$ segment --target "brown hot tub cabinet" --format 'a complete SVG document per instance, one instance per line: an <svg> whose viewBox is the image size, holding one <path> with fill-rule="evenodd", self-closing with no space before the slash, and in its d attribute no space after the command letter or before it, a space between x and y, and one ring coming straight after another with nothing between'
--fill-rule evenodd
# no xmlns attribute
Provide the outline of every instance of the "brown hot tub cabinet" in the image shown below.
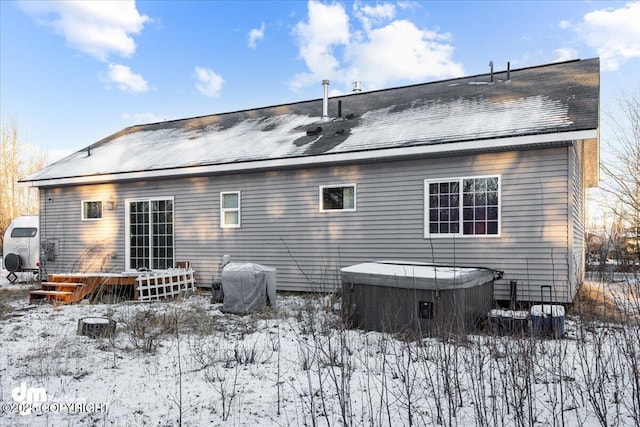
<svg viewBox="0 0 640 427"><path fill-rule="evenodd" d="M345 320L350 327L385 332L430 335L452 332L465 332L473 330L486 318L487 312L493 307L493 284L495 276L500 273L490 269L446 266L399 261L380 261L363 263L341 269L342 285L342 309Z"/></svg>

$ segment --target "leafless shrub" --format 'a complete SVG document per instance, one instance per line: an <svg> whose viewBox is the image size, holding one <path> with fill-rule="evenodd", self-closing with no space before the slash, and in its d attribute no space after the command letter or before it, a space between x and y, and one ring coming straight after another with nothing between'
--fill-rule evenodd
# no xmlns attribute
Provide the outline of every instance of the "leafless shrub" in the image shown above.
<svg viewBox="0 0 640 427"><path fill-rule="evenodd" d="M620 339L616 340L616 346L618 350L618 354L623 363L621 377L628 379L627 387L624 388L625 393L630 395L623 400L628 413L636 426L640 425L640 324L636 322L625 326L621 329Z"/></svg>
<svg viewBox="0 0 640 427"><path fill-rule="evenodd" d="M220 363L229 358L224 356L225 350L223 343L223 339L216 335L206 336L197 335L188 337L188 348L191 359L195 364L195 370L202 370L210 367Z"/></svg>
<svg viewBox="0 0 640 427"><path fill-rule="evenodd" d="M124 315L117 321L123 325L123 330L126 334L133 349L147 353L154 353L158 348L163 338L175 333L178 323L175 312L157 311L146 307L141 310L135 310Z"/></svg>
<svg viewBox="0 0 640 427"><path fill-rule="evenodd" d="M583 378L583 382L579 388L580 395L588 404L597 420L603 425L609 425L609 417L611 406L609 399L611 388L613 384L611 375L613 366L612 359L611 346L608 345L607 331L583 327L578 330L577 361L578 367Z"/></svg>
<svg viewBox="0 0 640 427"><path fill-rule="evenodd" d="M535 404L533 386L535 381L534 372L534 361L538 355L536 351L536 338L526 338L496 337L491 343L494 356L491 368L496 369L498 382L495 391L501 394L505 408L501 415L505 417L504 422L519 426L531 425L535 420Z"/></svg>
<svg viewBox="0 0 640 427"><path fill-rule="evenodd" d="M536 382L543 384L545 392L542 398L536 399L541 408L546 408L547 419L542 420L546 425L566 425L565 412L569 409L575 408L575 401L571 398L575 381L573 370L574 366L569 350L569 342L565 340L540 340L536 348L539 355L535 361Z"/></svg>
<svg viewBox="0 0 640 427"><path fill-rule="evenodd" d="M419 393L421 388L420 376L417 372L419 366L418 363L421 359L421 355L418 347L413 343L409 341L401 341L396 345L391 347L393 352L393 371L399 383L396 397L405 413L405 418L410 426L416 425L418 418L417 414L418 410L417 402L418 398L417 393Z"/></svg>
<svg viewBox="0 0 640 427"><path fill-rule="evenodd" d="M176 334L188 336L192 339L221 332L230 333L236 330L243 334L252 332L256 329L249 324L239 324L230 326L222 321L219 316L213 316L202 304L194 303L183 305L181 310L176 310L171 303L159 303L146 306L134 305L130 306L114 315L126 336L130 346L121 349L128 350L136 350L146 353L155 353L164 340L173 338Z"/></svg>
<svg viewBox="0 0 640 427"><path fill-rule="evenodd" d="M318 366L319 370L325 372L332 387L332 391L337 395L343 425L352 425L351 390L351 382L354 368L353 361L353 351L348 336L348 332L343 327L333 331L325 331L325 335L314 335L313 337L319 352Z"/></svg>
<svg viewBox="0 0 640 427"><path fill-rule="evenodd" d="M473 404L476 425L481 427L493 425L490 421L493 400L487 390L487 367L489 363L490 356L480 340L476 340L470 344L469 351L463 351L461 355L463 370L468 373L470 400Z"/></svg>
<svg viewBox="0 0 640 427"><path fill-rule="evenodd" d="M273 352L269 352L265 345L260 342L260 336L254 338L249 342L243 341L239 341L234 344L233 352L235 361L239 364L244 365L251 365L256 363L263 364L269 361L273 355Z"/></svg>
<svg viewBox="0 0 640 427"><path fill-rule="evenodd" d="M238 387L239 365L236 364L235 367L229 369L218 366L211 367L205 370L205 380L209 383L219 396L222 412L222 417L223 421L228 421L232 408L232 406L238 394Z"/></svg>

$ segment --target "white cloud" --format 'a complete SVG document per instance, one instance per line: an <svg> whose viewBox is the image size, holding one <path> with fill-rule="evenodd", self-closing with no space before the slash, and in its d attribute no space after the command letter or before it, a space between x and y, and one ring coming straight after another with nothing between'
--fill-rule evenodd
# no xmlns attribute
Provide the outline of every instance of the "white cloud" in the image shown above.
<svg viewBox="0 0 640 427"><path fill-rule="evenodd" d="M111 53L124 57L129 57L135 53L136 47L135 42L132 36L141 32L146 22L151 21L148 16L140 14L136 7L135 1L26 1L20 3L23 10L31 16L40 24L51 28L57 33L63 36L69 45L102 61L107 61Z"/></svg>
<svg viewBox="0 0 640 427"><path fill-rule="evenodd" d="M361 6L357 2L354 6L356 16L361 22L366 32L370 31L374 25L378 25L394 18L396 13L396 6L388 3L382 4L378 4L374 6L367 5Z"/></svg>
<svg viewBox="0 0 640 427"><path fill-rule="evenodd" d="M566 61L578 58L578 51L572 48L560 48L553 51L553 62L559 62Z"/></svg>
<svg viewBox="0 0 640 427"><path fill-rule="evenodd" d="M578 25L577 30L582 39L587 45L596 50L601 59L604 70L617 70L622 63L631 58L640 58L640 10L640 2L627 3L624 7L616 9L596 10L585 15L582 22Z"/></svg>
<svg viewBox="0 0 640 427"><path fill-rule="evenodd" d="M263 22L259 28L252 29L249 33L248 40L248 45L251 49L255 49L256 47L256 42L263 39L266 26L264 22Z"/></svg>
<svg viewBox="0 0 640 427"><path fill-rule="evenodd" d="M566 29L570 27L571 25L570 21L566 20L562 20L558 25L560 29Z"/></svg>
<svg viewBox="0 0 640 427"><path fill-rule="evenodd" d="M464 74L462 65L453 60L454 47L450 44L451 35L420 28L410 21L396 18L396 4L381 3L374 6L354 4L354 14L362 29L351 28L348 15L342 5L337 3L328 5L312 0L308 4L308 20L297 24L294 31L299 47L300 56L304 61L309 71L295 75L290 85L294 90L318 83L323 79L337 80L347 87L353 80L362 81L366 89L381 88L390 81L396 80L423 81L429 78L445 78Z"/></svg>
<svg viewBox="0 0 640 427"><path fill-rule="evenodd" d="M350 72L355 79L365 81L369 89L383 87L387 81L406 79L412 81L418 81L430 78L444 78L463 74L462 66L452 61L453 47L446 42L447 36L427 30L421 30L412 23L405 20L396 20L385 26L369 32L367 40L349 47L347 57L351 59Z"/></svg>
<svg viewBox="0 0 640 427"><path fill-rule="evenodd" d="M133 73L129 67L118 64L109 64L108 81L116 83L121 91L133 93L143 93L148 91L148 84L141 75Z"/></svg>
<svg viewBox="0 0 640 427"><path fill-rule="evenodd" d="M197 66L195 69L198 81L200 82L196 84L196 87L200 93L206 96L211 97L215 97L219 96L224 80L221 76L214 71L210 69L204 68Z"/></svg>
<svg viewBox="0 0 640 427"><path fill-rule="evenodd" d="M298 39L300 48L299 55L305 62L311 73L302 73L295 77L292 87L297 88L309 85L317 80L317 76L324 76L319 79L330 78L336 73L340 63L334 54L334 46L345 45L349 42L349 18L343 6L339 4L326 5L313 0L308 2L308 22L298 22L295 27L294 32Z"/></svg>

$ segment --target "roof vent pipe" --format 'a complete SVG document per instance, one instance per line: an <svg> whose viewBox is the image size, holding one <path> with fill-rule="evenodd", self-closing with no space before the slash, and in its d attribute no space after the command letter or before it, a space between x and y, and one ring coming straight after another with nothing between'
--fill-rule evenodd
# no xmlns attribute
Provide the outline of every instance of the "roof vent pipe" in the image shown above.
<svg viewBox="0 0 640 427"><path fill-rule="evenodd" d="M328 87L331 81L327 80L323 80L322 82L323 88L323 98L322 111L322 115L321 119L324 121L328 121L329 120L328 111Z"/></svg>
<svg viewBox="0 0 640 427"><path fill-rule="evenodd" d="M489 62L490 70L490 81L492 82L494 81L493 72L493 61L491 61Z"/></svg>
<svg viewBox="0 0 640 427"><path fill-rule="evenodd" d="M510 62L507 62L507 81L511 80L510 79Z"/></svg>
<svg viewBox="0 0 640 427"><path fill-rule="evenodd" d="M361 82L359 81L355 81L357 82L353 82L353 91L354 93L358 93L361 92Z"/></svg>

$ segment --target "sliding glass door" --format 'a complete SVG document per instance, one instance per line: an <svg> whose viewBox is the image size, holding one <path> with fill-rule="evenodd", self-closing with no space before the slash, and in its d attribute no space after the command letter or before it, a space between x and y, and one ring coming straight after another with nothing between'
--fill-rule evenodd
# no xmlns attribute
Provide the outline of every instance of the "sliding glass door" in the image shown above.
<svg viewBox="0 0 640 427"><path fill-rule="evenodd" d="M174 266L174 244L173 201L171 197L161 199L144 199L128 200L126 204L126 236L127 248L126 252L127 260L127 269L137 270L142 269L166 269Z"/></svg>

